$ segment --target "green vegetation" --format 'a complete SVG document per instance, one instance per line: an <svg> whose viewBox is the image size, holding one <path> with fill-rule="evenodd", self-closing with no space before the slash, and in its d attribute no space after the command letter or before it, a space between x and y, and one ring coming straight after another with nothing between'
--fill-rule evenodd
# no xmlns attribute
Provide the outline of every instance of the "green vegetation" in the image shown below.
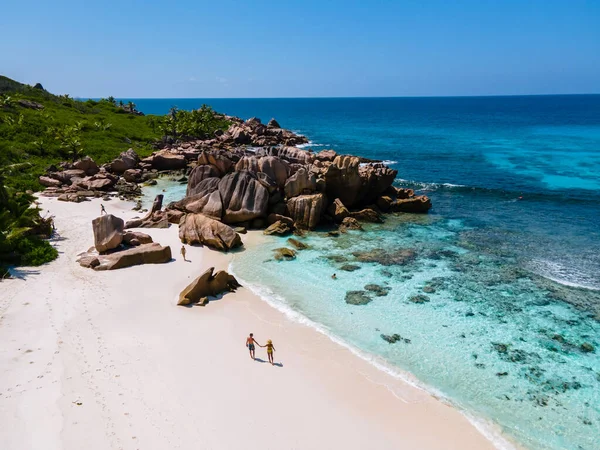
<svg viewBox="0 0 600 450"><path fill-rule="evenodd" d="M52 232L52 218L42 218L37 207L33 206L34 198L31 194L17 192L14 188L6 187L6 177L14 170L23 169L18 165L0 168L0 278L4 278L7 272L7 265L39 265L55 259L58 254L55 248L42 238L49 238Z"/></svg>
<svg viewBox="0 0 600 450"><path fill-rule="evenodd" d="M216 114L208 105L203 105L200 109L191 111L180 110L173 106L167 115L152 119L151 125L154 129L158 129L163 136L168 136L174 139L210 138L216 130L224 130L228 128L229 123L222 115Z"/></svg>
<svg viewBox="0 0 600 450"><path fill-rule="evenodd" d="M0 228L0 267L12 264L38 265L56 258L56 251L46 242L36 236L46 236L40 226L42 220L37 209L31 206L35 198L24 191L39 191L42 187L38 182L39 176L44 174L47 167L65 160L75 161L83 156L89 156L99 164L108 162L131 147L142 157L149 156L157 145L166 141L211 137L216 130L225 130L230 125L226 119L206 105L196 111L180 111L174 107L166 116L145 116L138 113L133 103L117 102L113 96L106 99L81 101L73 99L67 95L54 95L44 90L40 84L32 87L0 75Z"/></svg>

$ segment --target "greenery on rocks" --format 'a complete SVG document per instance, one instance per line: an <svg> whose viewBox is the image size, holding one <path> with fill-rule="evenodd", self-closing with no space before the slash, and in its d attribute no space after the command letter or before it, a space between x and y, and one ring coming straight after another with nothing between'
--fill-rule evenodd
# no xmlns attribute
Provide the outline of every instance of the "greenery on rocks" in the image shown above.
<svg viewBox="0 0 600 450"><path fill-rule="evenodd" d="M212 137L217 130L226 130L230 124L223 115L215 113L208 105L202 105L201 109L190 111L180 110L176 107L172 107L170 111L167 115L159 117L154 117L150 118L153 129L158 129L165 138L174 139L190 139L197 138L204 139Z"/></svg>
<svg viewBox="0 0 600 450"><path fill-rule="evenodd" d="M142 157L149 156L159 143L214 136L215 131L228 129L229 121L206 105L196 111L181 111L174 107L169 114L162 116L146 116L138 112L132 102L125 103L112 97L100 100L76 100L67 95L54 95L48 92L38 83L34 88L0 75L0 196L0 267L14 264L38 265L56 258L56 252L48 243L36 236L48 236L39 228L42 221L38 209L32 206L35 198L25 192L42 190L37 178L45 173L48 167L66 160L74 161L84 156L89 156L99 164L109 162L131 147Z"/></svg>

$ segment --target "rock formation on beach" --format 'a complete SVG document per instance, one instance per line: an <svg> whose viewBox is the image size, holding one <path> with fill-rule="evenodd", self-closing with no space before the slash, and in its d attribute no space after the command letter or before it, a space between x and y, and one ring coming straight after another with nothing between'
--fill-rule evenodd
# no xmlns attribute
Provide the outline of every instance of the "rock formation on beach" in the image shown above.
<svg viewBox="0 0 600 450"><path fill-rule="evenodd" d="M77 260L82 267L91 268L95 270L114 270L141 264L159 264L171 261L172 255L170 247L154 243L150 235L140 232L125 230L123 220L111 214L107 214L96 218L92 222L95 245L86 252L79 254Z"/></svg>
<svg viewBox="0 0 600 450"><path fill-rule="evenodd" d="M236 278L225 271L219 271L214 274L214 267L211 267L189 284L179 295L178 305L188 305L197 303L204 307L208 302L208 297L214 297L226 292L232 292L241 287Z"/></svg>
<svg viewBox="0 0 600 450"><path fill-rule="evenodd" d="M66 201L81 201L91 196L103 196L116 189L123 198L139 194L138 184L153 179L162 171L179 171L187 176L186 197L163 208L161 195L146 216L129 221L124 228L164 228L177 223L180 228L180 238L185 243L206 245L219 250L229 250L242 245L240 237L233 227L240 229L266 228L265 234L285 235L324 226L338 226L340 232L362 229L362 223L381 223L386 213L425 213L432 207L428 197L415 195L412 190L395 188L392 184L398 172L384 164L326 150L317 153L294 146L307 143L306 138L284 129L273 119L266 126L257 118L244 120L226 116L231 125L227 131L220 131L210 138L165 144L150 157L142 159L130 148L109 163L99 166L89 158L51 168L39 181L47 187L45 195L55 195ZM101 252L118 245L119 233L100 237L107 241Z"/></svg>

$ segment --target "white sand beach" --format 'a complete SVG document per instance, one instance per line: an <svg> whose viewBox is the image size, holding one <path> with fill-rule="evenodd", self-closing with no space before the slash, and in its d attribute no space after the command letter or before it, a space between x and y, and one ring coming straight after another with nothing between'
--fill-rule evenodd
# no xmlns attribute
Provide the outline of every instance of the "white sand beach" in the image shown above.
<svg viewBox="0 0 600 450"><path fill-rule="evenodd" d="M168 264L138 266L121 270L100 272L82 268L75 261L76 255L93 245L91 221L100 212L100 201L72 204L41 197L42 206L57 218L59 259L43 267L16 270L17 277L0 283L0 446L3 450L112 449L481 449L495 448L461 413L431 395L381 371L313 329L294 322L244 288L202 307L176 307L178 293L209 266L226 269L232 256L198 247L188 247L188 263L181 260L177 227L145 230L155 241L172 247L174 261ZM250 360L244 341L250 331L261 345L271 338L276 348L275 359L281 366ZM129 203L115 200L104 203L108 212L128 220L136 214ZM257 356L266 362L266 350L258 347ZM246 245L252 245L252 233L243 236Z"/></svg>

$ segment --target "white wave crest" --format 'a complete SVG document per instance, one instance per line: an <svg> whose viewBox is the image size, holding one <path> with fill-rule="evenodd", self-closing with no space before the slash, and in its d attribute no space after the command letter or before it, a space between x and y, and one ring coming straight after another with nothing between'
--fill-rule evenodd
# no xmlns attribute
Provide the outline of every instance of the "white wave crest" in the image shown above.
<svg viewBox="0 0 600 450"><path fill-rule="evenodd" d="M423 383L410 373L390 365L381 358L358 349L337 336L324 326L315 322L287 305L284 299L266 286L249 282L241 277L236 273L232 261L228 267L228 272L234 276L242 285L268 304L285 315L289 320L309 327L324 335L333 342L347 349L353 354L372 365L379 370L393 377L401 380L412 387L426 392L444 403L454 407L460 413L489 441L499 450L516 450L516 448L501 432L498 425L490 421L474 416L454 401L453 401L440 391Z"/></svg>
<svg viewBox="0 0 600 450"><path fill-rule="evenodd" d="M327 145L328 144L318 144L311 141L307 142L309 143L304 144L300 144L296 145L297 148L301 148L302 149L306 148L319 147L323 147Z"/></svg>
<svg viewBox="0 0 600 450"><path fill-rule="evenodd" d="M465 185L456 184L448 183L432 183L422 182L397 178L396 182L407 184L418 188L421 190L435 190L441 188L446 188L450 189L455 188L459 188L468 187Z"/></svg>
<svg viewBox="0 0 600 450"><path fill-rule="evenodd" d="M538 275L555 282L566 286L596 291L600 291L600 286L592 280L590 276L583 272L577 269L571 265L567 266L558 262L539 259L535 259L528 262L525 266Z"/></svg>

